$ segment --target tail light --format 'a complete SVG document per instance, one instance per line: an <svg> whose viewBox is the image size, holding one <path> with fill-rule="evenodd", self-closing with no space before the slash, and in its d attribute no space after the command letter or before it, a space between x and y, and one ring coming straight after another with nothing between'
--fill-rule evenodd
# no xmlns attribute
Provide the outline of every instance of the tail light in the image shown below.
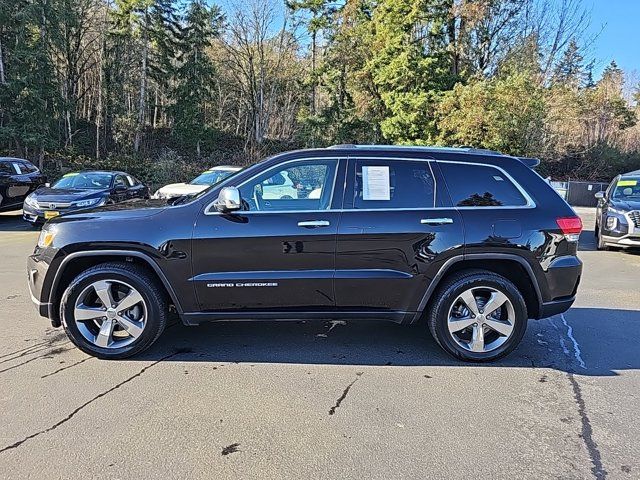
<svg viewBox="0 0 640 480"><path fill-rule="evenodd" d="M559 227L564 235L566 240L572 242L577 242L583 227L581 219L577 215L572 217L565 217L557 218L556 221Z"/></svg>

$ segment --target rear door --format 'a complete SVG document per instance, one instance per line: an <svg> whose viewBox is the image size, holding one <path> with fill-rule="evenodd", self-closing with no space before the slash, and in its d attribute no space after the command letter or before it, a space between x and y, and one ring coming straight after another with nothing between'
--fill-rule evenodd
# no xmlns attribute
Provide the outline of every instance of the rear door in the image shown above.
<svg viewBox="0 0 640 480"><path fill-rule="evenodd" d="M342 200L344 182L335 181L343 166L338 158L292 160L266 169L238 186L245 210L227 214L221 214L211 209L203 211L197 218L193 239L193 282L202 312L240 313L250 311L270 312L283 314L298 311L327 311L335 307L333 282L336 236L340 214L333 204ZM289 184L278 191L273 187Z"/></svg>
<svg viewBox="0 0 640 480"><path fill-rule="evenodd" d="M356 158L349 159L347 186L342 217L338 230L335 283L337 308L353 311L396 313L400 320L406 312L416 312L431 281L445 260L462 251L463 228L459 214L438 191L439 175L429 160L376 158Z"/></svg>

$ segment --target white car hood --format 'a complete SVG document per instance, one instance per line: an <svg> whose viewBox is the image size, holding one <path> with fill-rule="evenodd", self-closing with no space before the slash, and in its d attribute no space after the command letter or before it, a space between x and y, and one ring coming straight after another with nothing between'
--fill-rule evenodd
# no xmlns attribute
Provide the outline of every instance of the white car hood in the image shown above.
<svg viewBox="0 0 640 480"><path fill-rule="evenodd" d="M195 194L200 192L204 190L209 187L206 185L196 185L185 183L176 183L167 185L159 189L153 197L160 198L169 198L176 197L189 194Z"/></svg>

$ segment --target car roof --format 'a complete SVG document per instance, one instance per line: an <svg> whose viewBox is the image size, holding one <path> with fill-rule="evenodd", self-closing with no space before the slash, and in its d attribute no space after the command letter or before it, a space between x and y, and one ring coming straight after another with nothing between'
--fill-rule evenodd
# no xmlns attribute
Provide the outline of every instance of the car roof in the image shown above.
<svg viewBox="0 0 640 480"><path fill-rule="evenodd" d="M530 168L534 168L540 164L540 160L536 158L515 156L505 154L492 150L466 146L460 147L425 146L413 145L380 145L346 144L339 144L322 149L316 149L310 151L338 152L342 155L348 156L353 154L357 151L358 155L369 154L402 155L421 156L427 154L431 158L437 160L445 160L466 161L470 162L477 161L479 156L486 160L491 159L491 163L499 164L508 159L517 160L524 164Z"/></svg>
<svg viewBox="0 0 640 480"><path fill-rule="evenodd" d="M79 170L81 171L73 172L67 172L70 173L79 173L77 174L84 173L92 173L103 174L114 175L118 174L129 175L125 172L121 171L101 170Z"/></svg>
<svg viewBox="0 0 640 480"><path fill-rule="evenodd" d="M0 157L0 161L5 161L10 162L17 161L31 163L30 161L25 159L14 157Z"/></svg>
<svg viewBox="0 0 640 480"><path fill-rule="evenodd" d="M621 175L621 177L629 177L633 176L635 177L640 176L640 170L636 170L634 171L628 172Z"/></svg>

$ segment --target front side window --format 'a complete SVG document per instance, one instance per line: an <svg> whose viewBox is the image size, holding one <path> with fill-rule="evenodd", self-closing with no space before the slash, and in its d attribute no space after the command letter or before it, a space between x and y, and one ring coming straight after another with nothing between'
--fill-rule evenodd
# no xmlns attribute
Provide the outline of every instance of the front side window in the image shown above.
<svg viewBox="0 0 640 480"><path fill-rule="evenodd" d="M434 208L434 181L428 161L360 159L355 161L355 178L352 192L354 209L392 209L415 208Z"/></svg>
<svg viewBox="0 0 640 480"><path fill-rule="evenodd" d="M492 207L503 206L514 207L527 205L527 200L510 179L500 170L491 166L471 164L439 162L440 168L443 172L454 207Z"/></svg>
<svg viewBox="0 0 640 480"><path fill-rule="evenodd" d="M239 187L245 210L254 211L289 211L312 210L324 210L329 209L337 164L337 160L330 159L322 160L304 161L289 163L282 167L271 169L255 177Z"/></svg>
<svg viewBox="0 0 640 480"><path fill-rule="evenodd" d="M114 187L115 186L116 187L120 186L124 186L125 188L129 188L124 176L122 175L117 175L115 179Z"/></svg>

